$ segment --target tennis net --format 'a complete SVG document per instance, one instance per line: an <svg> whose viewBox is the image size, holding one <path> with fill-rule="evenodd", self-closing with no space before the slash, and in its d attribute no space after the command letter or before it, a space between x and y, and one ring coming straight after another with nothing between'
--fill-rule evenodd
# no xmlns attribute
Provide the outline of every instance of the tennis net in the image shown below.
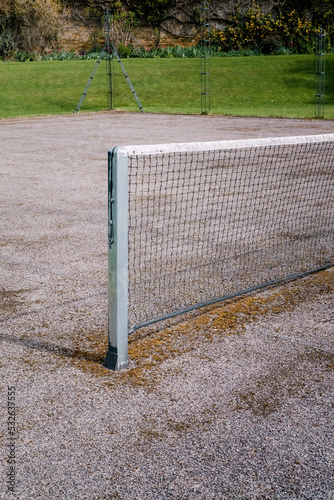
<svg viewBox="0 0 334 500"><path fill-rule="evenodd" d="M112 301L119 297L129 333L150 324L266 286L332 266L334 262L334 133L328 135L203 143L119 147L110 151L109 186L110 214L109 239L111 256L109 260L109 295ZM116 289L120 282L124 287L122 299ZM117 314L115 309L109 308L109 316ZM116 259L115 244L120 243ZM116 215L121 213L123 218L118 220Z"/></svg>

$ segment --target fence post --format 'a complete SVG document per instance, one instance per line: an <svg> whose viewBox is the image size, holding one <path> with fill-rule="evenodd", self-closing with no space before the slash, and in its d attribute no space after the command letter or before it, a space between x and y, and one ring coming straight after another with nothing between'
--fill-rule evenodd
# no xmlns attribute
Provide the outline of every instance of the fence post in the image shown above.
<svg viewBox="0 0 334 500"><path fill-rule="evenodd" d="M107 104L109 110L113 110L115 106L114 105L115 98L114 81L114 59L112 55L111 43L110 36L110 25L113 21L108 9L107 10L105 16L104 24L105 30L105 45L107 52L106 64L107 66L107 77L108 95L108 99ZM113 64L113 72L112 69L112 62Z"/></svg>
<svg viewBox="0 0 334 500"><path fill-rule="evenodd" d="M208 1L204 0L201 9L201 42L202 46L201 55L201 113L206 114L210 112L210 14Z"/></svg>
<svg viewBox="0 0 334 500"><path fill-rule="evenodd" d="M321 27L317 32L316 52L315 89L315 118L324 118L325 112L325 39L326 33Z"/></svg>
<svg viewBox="0 0 334 500"><path fill-rule="evenodd" d="M128 154L124 147L116 147L109 151L108 158L108 269L108 336L109 346L104 365L109 369L117 370L127 365L128 349Z"/></svg>

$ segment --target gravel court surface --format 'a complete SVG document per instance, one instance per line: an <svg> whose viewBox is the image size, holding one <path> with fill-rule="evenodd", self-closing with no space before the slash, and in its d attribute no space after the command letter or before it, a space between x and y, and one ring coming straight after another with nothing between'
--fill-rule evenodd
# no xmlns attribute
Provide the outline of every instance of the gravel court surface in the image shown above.
<svg viewBox="0 0 334 500"><path fill-rule="evenodd" d="M83 115L0 120L1 159L0 164L1 253L0 324L1 469L0 498L44 498L124 499L197 498L280 498L333 499L333 356L334 350L333 269L257 295L254 304L272 302L260 317L252 318L252 308L237 313L238 322L229 328L219 320L233 304L214 311L205 329L200 318L183 323L180 336L177 328L153 335L152 340L134 339L129 350L133 353L128 370L118 374L109 373L100 366L107 347L107 150L114 145L203 141L312 134L334 132L333 122L275 119L117 113L98 113ZM8 431L7 386L16 387L16 493L8 492ZM146 357L135 356L136 346ZM160 358L161 346L167 346Z"/></svg>

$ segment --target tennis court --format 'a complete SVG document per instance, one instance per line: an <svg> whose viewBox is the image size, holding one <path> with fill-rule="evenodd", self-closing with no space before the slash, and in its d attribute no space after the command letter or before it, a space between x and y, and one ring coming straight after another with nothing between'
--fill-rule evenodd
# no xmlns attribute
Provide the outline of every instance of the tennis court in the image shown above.
<svg viewBox="0 0 334 500"><path fill-rule="evenodd" d="M333 121L146 114L107 112L94 114L0 120L1 156L0 181L1 233L0 339L1 421L0 441L2 450L0 496L7 498L7 387L16 387L16 497L24 499L49 498L107 499L162 498L221 498L334 499L332 427L334 328L333 307L334 275L332 269L209 309L193 318L188 317L177 325L145 336L135 334L129 345L129 368L116 374L101 366L107 349L108 209L107 151L117 145L234 140L334 133Z"/></svg>

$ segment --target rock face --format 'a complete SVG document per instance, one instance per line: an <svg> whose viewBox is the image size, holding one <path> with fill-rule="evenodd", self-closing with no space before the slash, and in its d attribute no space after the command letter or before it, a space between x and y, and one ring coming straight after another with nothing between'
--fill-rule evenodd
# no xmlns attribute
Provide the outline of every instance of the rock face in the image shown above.
<svg viewBox="0 0 334 500"><path fill-rule="evenodd" d="M203 1L182 0L176 2L176 7L171 9L160 28L155 28L148 26L141 26L133 30L131 38L131 44L145 47L170 46L180 45L187 46L195 44L201 39L201 21ZM101 46L104 42L103 30L101 26L101 19L87 17L84 10L75 9L64 18L62 34L60 38L60 46L66 50L82 51L90 49L95 46ZM216 27L223 27L227 22L236 5L235 0L210 0L210 25ZM275 0L268 0L264 2L259 2L264 12L268 12L276 4ZM252 0L239 0L239 9L249 9L252 5Z"/></svg>
<svg viewBox="0 0 334 500"><path fill-rule="evenodd" d="M146 48L160 46L174 46L178 45L185 46L196 44L200 38L200 25L193 23L179 23L175 20L169 20L164 26L159 29L145 26L136 28L132 31L132 35L129 40L133 45L142 46ZM60 38L60 47L65 50L79 52L84 50L88 50L95 46L102 46L104 42L104 37L103 30L96 23L94 19L83 20L67 18L64 24Z"/></svg>
<svg viewBox="0 0 334 500"><path fill-rule="evenodd" d="M83 50L87 50L92 48L92 41L89 27L82 21L76 21L68 19L63 27L62 32L60 39L60 47L68 51L72 51L79 52Z"/></svg>

